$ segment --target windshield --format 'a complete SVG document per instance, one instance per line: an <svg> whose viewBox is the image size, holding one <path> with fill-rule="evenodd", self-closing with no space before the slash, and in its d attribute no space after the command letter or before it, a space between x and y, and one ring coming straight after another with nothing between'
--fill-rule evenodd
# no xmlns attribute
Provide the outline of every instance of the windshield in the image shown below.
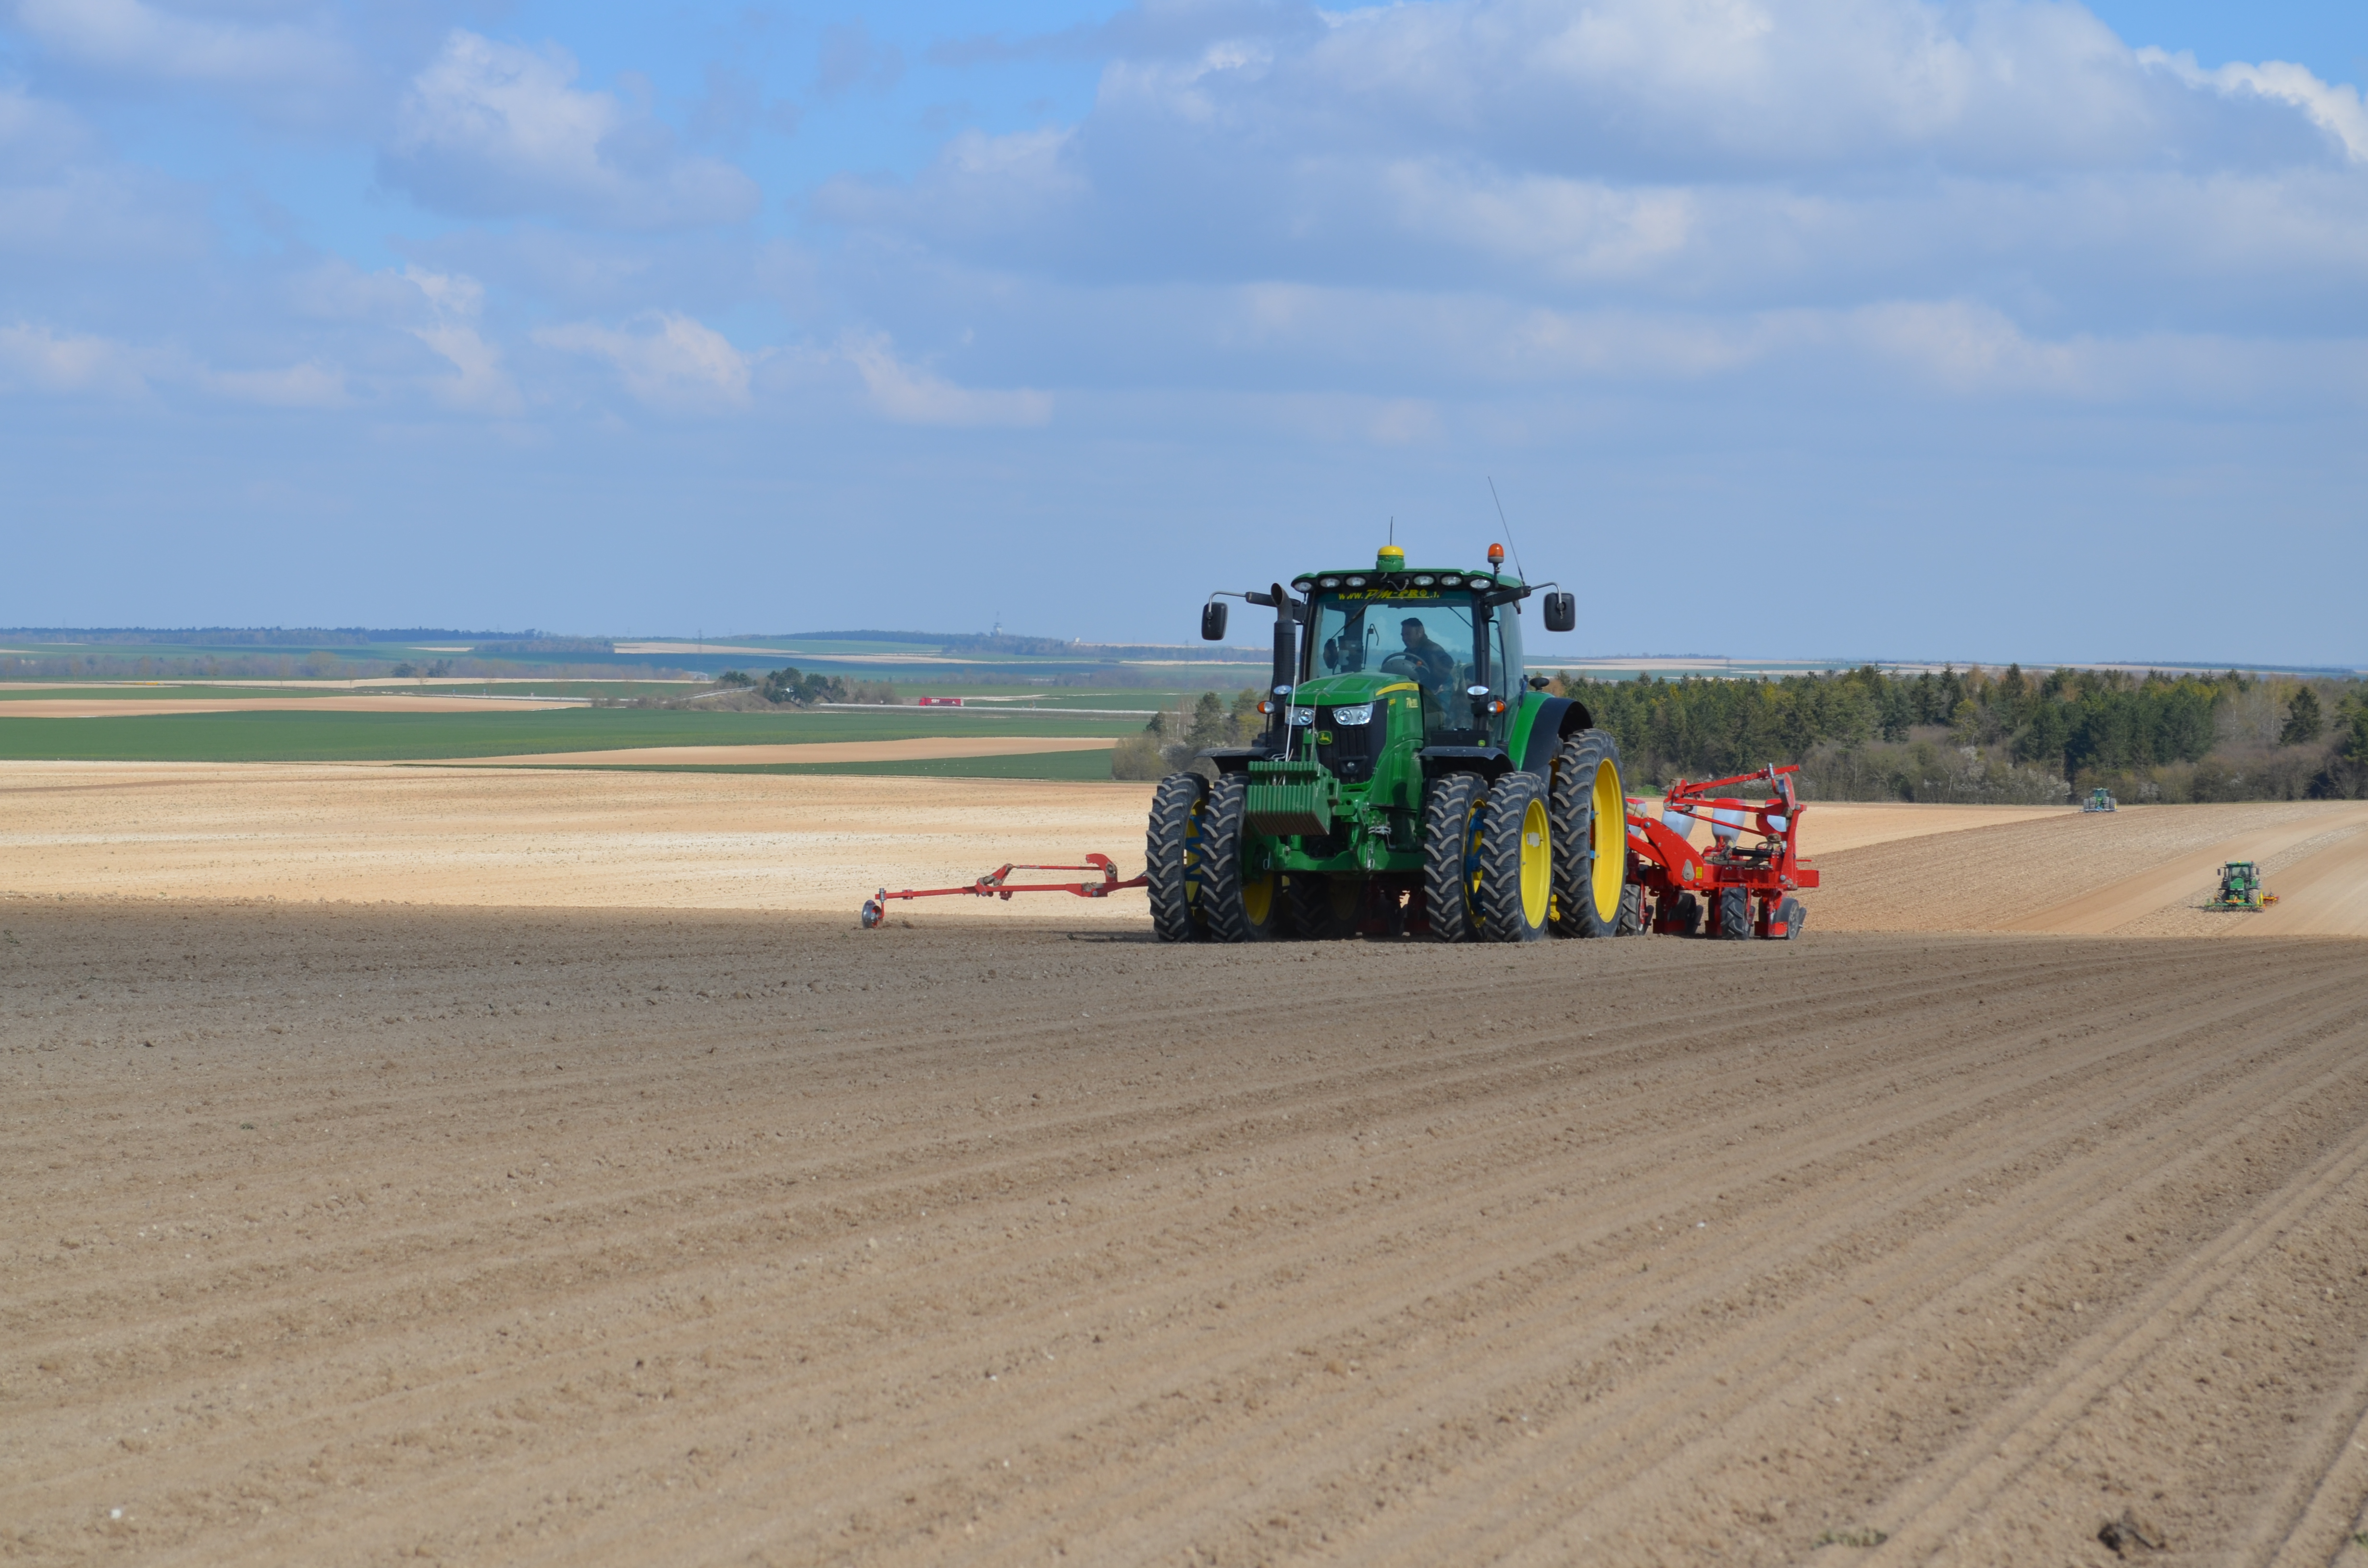
<svg viewBox="0 0 2368 1568"><path fill-rule="evenodd" d="M1475 642L1473 603L1468 596L1402 596L1395 590L1377 594L1326 595L1318 600L1309 648L1309 677L1370 672L1411 680L1421 689L1425 718L1432 729L1458 730L1474 727L1466 687L1474 684Z"/></svg>

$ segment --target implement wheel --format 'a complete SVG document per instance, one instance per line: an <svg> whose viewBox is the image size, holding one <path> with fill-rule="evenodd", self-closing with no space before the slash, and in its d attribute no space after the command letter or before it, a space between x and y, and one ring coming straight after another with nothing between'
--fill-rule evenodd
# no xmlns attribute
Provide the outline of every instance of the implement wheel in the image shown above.
<svg viewBox="0 0 2368 1568"><path fill-rule="evenodd" d="M1231 944L1273 940L1284 932L1285 900L1279 874L1270 869L1258 871L1247 863L1254 846L1247 821L1247 776L1237 772L1222 776L1209 790L1201 816L1198 910L1208 938Z"/></svg>
<svg viewBox="0 0 2368 1568"><path fill-rule="evenodd" d="M1739 886L1722 890L1716 897L1715 908L1717 923L1715 935L1722 939L1748 939L1754 935L1750 900L1748 891Z"/></svg>
<svg viewBox="0 0 2368 1568"><path fill-rule="evenodd" d="M1190 942L1206 937L1198 906L1201 870L1201 824L1208 790L1206 780L1198 773L1181 772L1165 777L1156 790L1147 830L1145 868L1149 901L1156 937L1165 942Z"/></svg>
<svg viewBox="0 0 2368 1568"><path fill-rule="evenodd" d="M1532 773L1515 771L1501 775L1489 789L1478 815L1480 828L1476 848L1477 878L1472 903L1479 917L1480 938L1503 942L1533 941L1547 934L1553 880L1553 843L1546 794L1543 782Z"/></svg>
<svg viewBox="0 0 2368 1568"><path fill-rule="evenodd" d="M1786 926L1782 939L1790 940L1797 937L1805 920L1805 908L1796 897L1788 895L1781 901L1776 913L1776 919Z"/></svg>
<svg viewBox="0 0 2368 1568"><path fill-rule="evenodd" d="M1565 740L1554 763L1549 806L1553 833L1554 930L1561 936L1610 937L1618 933L1622 911L1627 861L1626 807L1617 740L1606 731L1589 728Z"/></svg>
<svg viewBox="0 0 2368 1568"><path fill-rule="evenodd" d="M1644 890L1641 884L1630 881L1624 889L1618 933L1623 936L1644 935L1649 931L1649 926L1645 913Z"/></svg>
<svg viewBox="0 0 2368 1568"><path fill-rule="evenodd" d="M1292 871L1290 875L1287 891L1292 924L1299 937L1318 940L1344 939L1356 935L1366 891L1363 880L1352 876Z"/></svg>
<svg viewBox="0 0 2368 1568"><path fill-rule="evenodd" d="M1478 924L1471 901L1474 881L1467 855L1479 828L1479 809L1485 797L1483 783L1475 775L1459 772L1443 776L1431 783L1426 800L1422 831L1424 905L1431 937L1440 942L1474 940Z"/></svg>

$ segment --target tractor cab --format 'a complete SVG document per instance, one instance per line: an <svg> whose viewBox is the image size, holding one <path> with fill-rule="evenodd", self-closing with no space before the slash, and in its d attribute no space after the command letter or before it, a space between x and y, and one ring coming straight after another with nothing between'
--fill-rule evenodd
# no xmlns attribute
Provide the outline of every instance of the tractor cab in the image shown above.
<svg viewBox="0 0 2368 1568"><path fill-rule="evenodd" d="M1322 709L1358 716L1369 702L1384 723L1410 725L1416 745L1504 748L1520 699L1524 676L1519 606L1533 590L1502 569L1502 548L1494 546L1487 570L1409 569L1395 547L1381 551L1374 567L1305 574L1291 585L1303 598L1297 613L1308 631L1298 645L1289 694L1293 723L1315 724Z"/></svg>

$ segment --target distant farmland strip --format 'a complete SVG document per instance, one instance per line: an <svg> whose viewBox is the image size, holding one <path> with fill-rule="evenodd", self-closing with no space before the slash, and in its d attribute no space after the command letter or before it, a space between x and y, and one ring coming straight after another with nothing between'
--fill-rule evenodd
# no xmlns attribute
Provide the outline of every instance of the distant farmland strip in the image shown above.
<svg viewBox="0 0 2368 1568"><path fill-rule="evenodd" d="M887 709L880 713L702 713L697 711L575 709L552 711L429 714L254 712L92 718L27 718L0 722L0 760L256 762L364 762L420 760L676 745L768 744L939 737L946 732L941 721ZM1055 737L1121 736L1140 728L1123 720L1083 719L1038 712L998 724L998 733Z"/></svg>
<svg viewBox="0 0 2368 1568"><path fill-rule="evenodd" d="M1069 781L1110 781L1111 755L1107 749L984 756L810 764L636 766L609 764L534 770L582 772L757 774L808 774L871 777L944 778Z"/></svg>

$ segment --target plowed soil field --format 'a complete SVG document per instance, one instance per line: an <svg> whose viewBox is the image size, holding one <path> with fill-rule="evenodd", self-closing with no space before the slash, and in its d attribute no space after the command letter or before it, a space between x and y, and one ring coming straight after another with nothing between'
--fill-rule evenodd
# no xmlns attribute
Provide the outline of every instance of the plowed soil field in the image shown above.
<svg viewBox="0 0 2368 1568"><path fill-rule="evenodd" d="M417 772L343 795L327 770L81 770L13 771L0 937L0 1561L36 1563L2313 1563L2345 1560L2368 1489L2368 944L2274 925L2297 909L2339 927L2362 896L2359 805L1861 820L1798 941L1159 948L1135 905L925 906L868 935L845 915L694 905L790 889L726 876L735 839L762 826L925 860L1040 834L1065 800L1115 854L1139 789L848 779ZM2196 861L2252 842L2286 901L2262 916L2206 916L2185 903ZM340 845L418 897L431 872L472 896L390 904L260 889L369 884ZM571 862L529 852L557 835L617 908L564 907Z"/></svg>

